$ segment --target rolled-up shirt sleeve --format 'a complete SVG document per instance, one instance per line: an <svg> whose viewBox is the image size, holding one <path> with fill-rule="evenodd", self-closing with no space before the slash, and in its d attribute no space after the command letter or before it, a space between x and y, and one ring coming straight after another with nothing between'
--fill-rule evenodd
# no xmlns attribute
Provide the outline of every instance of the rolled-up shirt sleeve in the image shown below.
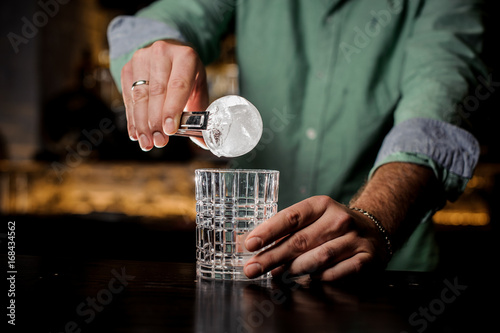
<svg viewBox="0 0 500 333"><path fill-rule="evenodd" d="M215 59L219 51L219 41L233 15L236 4L234 0L161 0L153 3L132 16L120 16L112 20L108 27L108 41L110 49L110 69L117 86L121 91L120 81L121 69L131 59L134 52L140 48L144 47L158 40L173 39L188 43L197 51L204 64L208 64Z"/></svg>
<svg viewBox="0 0 500 333"><path fill-rule="evenodd" d="M386 136L380 149L375 164L370 173L370 177L378 167L385 163L398 161L416 163L430 167L441 182L447 194L447 199L454 200L464 189L474 170L479 158L479 144L472 134L459 127L463 120L460 106L466 98L472 94L481 76L486 77L487 70L480 57L484 30L481 18L481 8L477 0L457 0L455 1L425 1L416 19L405 49L405 62L401 75L401 96L394 113L394 126Z"/></svg>
<svg viewBox="0 0 500 333"><path fill-rule="evenodd" d="M373 168L371 174L381 165L392 162L410 162L430 167L443 185L449 200L455 200L464 189L468 181L472 176L480 154L479 143L472 134L454 125L439 120L423 118L411 118L393 127L384 140Z"/></svg>
<svg viewBox="0 0 500 333"><path fill-rule="evenodd" d="M112 20L108 27L108 39L110 50L110 70L114 79L121 91L120 80L120 75L122 67L131 59L133 52L140 48L150 44L156 40L169 39L173 39L182 41L186 41L183 35L175 28L163 22L148 18L132 16L118 16Z"/></svg>

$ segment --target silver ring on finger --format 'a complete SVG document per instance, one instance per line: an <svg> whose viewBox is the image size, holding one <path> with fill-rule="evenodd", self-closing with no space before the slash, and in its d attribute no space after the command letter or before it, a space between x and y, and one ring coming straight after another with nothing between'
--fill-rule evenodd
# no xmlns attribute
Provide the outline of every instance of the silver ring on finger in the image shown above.
<svg viewBox="0 0 500 333"><path fill-rule="evenodd" d="M135 90L133 89L137 86L144 85L149 85L149 81L147 80L137 80L139 81L135 81L132 85L131 90Z"/></svg>

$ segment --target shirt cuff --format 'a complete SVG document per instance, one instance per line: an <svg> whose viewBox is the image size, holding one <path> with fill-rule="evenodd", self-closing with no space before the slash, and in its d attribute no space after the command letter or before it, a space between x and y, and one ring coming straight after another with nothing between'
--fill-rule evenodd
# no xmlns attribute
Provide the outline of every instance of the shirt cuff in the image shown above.
<svg viewBox="0 0 500 333"><path fill-rule="evenodd" d="M123 66L131 59L134 52L138 49L146 46L158 40L167 39L174 39L179 41L186 42L184 36L176 29L163 22L154 20L148 18L131 16L118 16L111 21L108 27L108 40L110 51L110 71L119 91L122 90L120 77Z"/></svg>
<svg viewBox="0 0 500 333"><path fill-rule="evenodd" d="M115 59L146 45L152 41L164 39L175 39L184 42L186 41L182 34L175 28L163 22L143 17L129 16L118 16L110 22L107 33L110 50L110 58Z"/></svg>
<svg viewBox="0 0 500 333"><path fill-rule="evenodd" d="M391 162L406 162L418 164L430 167L443 185L449 200L455 200L463 191L467 182L472 176L478 161L480 150L479 143L472 134L458 127L436 119L418 118L412 118L398 124L389 132L385 138L374 165L370 173L370 177L379 166Z"/></svg>

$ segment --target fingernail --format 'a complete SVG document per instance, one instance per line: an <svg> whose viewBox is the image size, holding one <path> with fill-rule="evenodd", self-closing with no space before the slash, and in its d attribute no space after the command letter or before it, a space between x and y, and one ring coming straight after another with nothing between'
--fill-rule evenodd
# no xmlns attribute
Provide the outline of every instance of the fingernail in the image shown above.
<svg viewBox="0 0 500 333"><path fill-rule="evenodd" d="M257 277L258 276L262 274L262 266L258 263L253 263L245 267L244 271L246 276L249 278Z"/></svg>
<svg viewBox="0 0 500 333"><path fill-rule="evenodd" d="M283 266L281 266L271 271L272 276L275 277L279 276L283 274L285 270Z"/></svg>
<svg viewBox="0 0 500 333"><path fill-rule="evenodd" d="M148 151L152 148L150 145L150 143L146 135L142 134L139 137L139 144L142 150L144 151Z"/></svg>
<svg viewBox="0 0 500 333"><path fill-rule="evenodd" d="M129 136L130 140L134 141L138 141L137 135L135 127L131 126L133 127L130 127L128 133L129 131Z"/></svg>
<svg viewBox="0 0 500 333"><path fill-rule="evenodd" d="M173 118L166 118L164 125L164 133L167 135L172 135L176 133L177 129L174 122Z"/></svg>
<svg viewBox="0 0 500 333"><path fill-rule="evenodd" d="M153 139L155 147L160 148L165 146L166 144L164 136L159 132L155 132L153 135Z"/></svg>
<svg viewBox="0 0 500 333"><path fill-rule="evenodd" d="M255 251L261 248L263 243L261 238L259 237L254 237L250 238L245 241L245 245L248 251Z"/></svg>

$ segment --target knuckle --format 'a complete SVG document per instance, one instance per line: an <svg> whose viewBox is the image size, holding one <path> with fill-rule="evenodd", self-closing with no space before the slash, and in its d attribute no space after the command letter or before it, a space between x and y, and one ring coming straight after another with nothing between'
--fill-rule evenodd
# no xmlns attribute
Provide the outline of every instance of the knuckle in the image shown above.
<svg viewBox="0 0 500 333"><path fill-rule="evenodd" d="M285 222L287 227L292 229L293 230L297 229L299 226L302 219L302 218L301 214L299 210L294 210L290 209L285 211Z"/></svg>
<svg viewBox="0 0 500 333"><path fill-rule="evenodd" d="M290 245L291 249L295 252L305 252L308 248L309 244L309 240L308 239L304 234L300 233L297 233L290 237Z"/></svg>
<svg viewBox="0 0 500 333"><path fill-rule="evenodd" d="M138 88L140 89L136 89L132 90L132 97L133 103L134 105L145 100L147 100L149 95L147 90L143 88Z"/></svg>
<svg viewBox="0 0 500 333"><path fill-rule="evenodd" d="M156 42L152 43L150 47L153 53L156 54L164 54L167 50L169 46L168 45L165 41L154 41Z"/></svg>
<svg viewBox="0 0 500 333"><path fill-rule="evenodd" d="M183 57L190 59L196 59L198 56L197 52L191 47L187 46L180 46L179 49L179 54Z"/></svg>
<svg viewBox="0 0 500 333"><path fill-rule="evenodd" d="M345 231L350 230L353 223L353 219L351 215L345 212L342 212L336 215L337 219L336 223L337 229Z"/></svg>
<svg viewBox="0 0 500 333"><path fill-rule="evenodd" d="M181 90L188 90L190 87L191 86L188 81L182 78L176 78L169 80L168 87L169 88Z"/></svg>
<svg viewBox="0 0 500 333"><path fill-rule="evenodd" d="M162 126L161 124L161 120L159 119L149 119L148 124L149 127L152 131L157 130L161 130Z"/></svg>
<svg viewBox="0 0 500 333"><path fill-rule="evenodd" d="M128 62L122 67L121 72L121 76L122 78L128 75L131 71L131 66L132 66L130 61Z"/></svg>
<svg viewBox="0 0 500 333"><path fill-rule="evenodd" d="M326 206L330 204L334 200L328 196L324 195L319 195L314 197L321 205Z"/></svg>
<svg viewBox="0 0 500 333"><path fill-rule="evenodd" d="M353 273L360 273L364 265L364 261L359 257L361 256L353 256L355 257L351 258L351 268Z"/></svg>
<svg viewBox="0 0 500 333"><path fill-rule="evenodd" d="M149 92L151 96L165 95L167 89L166 88L165 84L160 82L150 82L149 88Z"/></svg>
<svg viewBox="0 0 500 333"><path fill-rule="evenodd" d="M145 48L141 48L134 52L134 54L132 56L132 60L133 62L142 60L146 57L147 51Z"/></svg>
<svg viewBox="0 0 500 333"><path fill-rule="evenodd" d="M320 247L319 250L315 256L315 261L322 265L330 261L332 261L337 255L337 253L333 247L325 245L325 246Z"/></svg>

